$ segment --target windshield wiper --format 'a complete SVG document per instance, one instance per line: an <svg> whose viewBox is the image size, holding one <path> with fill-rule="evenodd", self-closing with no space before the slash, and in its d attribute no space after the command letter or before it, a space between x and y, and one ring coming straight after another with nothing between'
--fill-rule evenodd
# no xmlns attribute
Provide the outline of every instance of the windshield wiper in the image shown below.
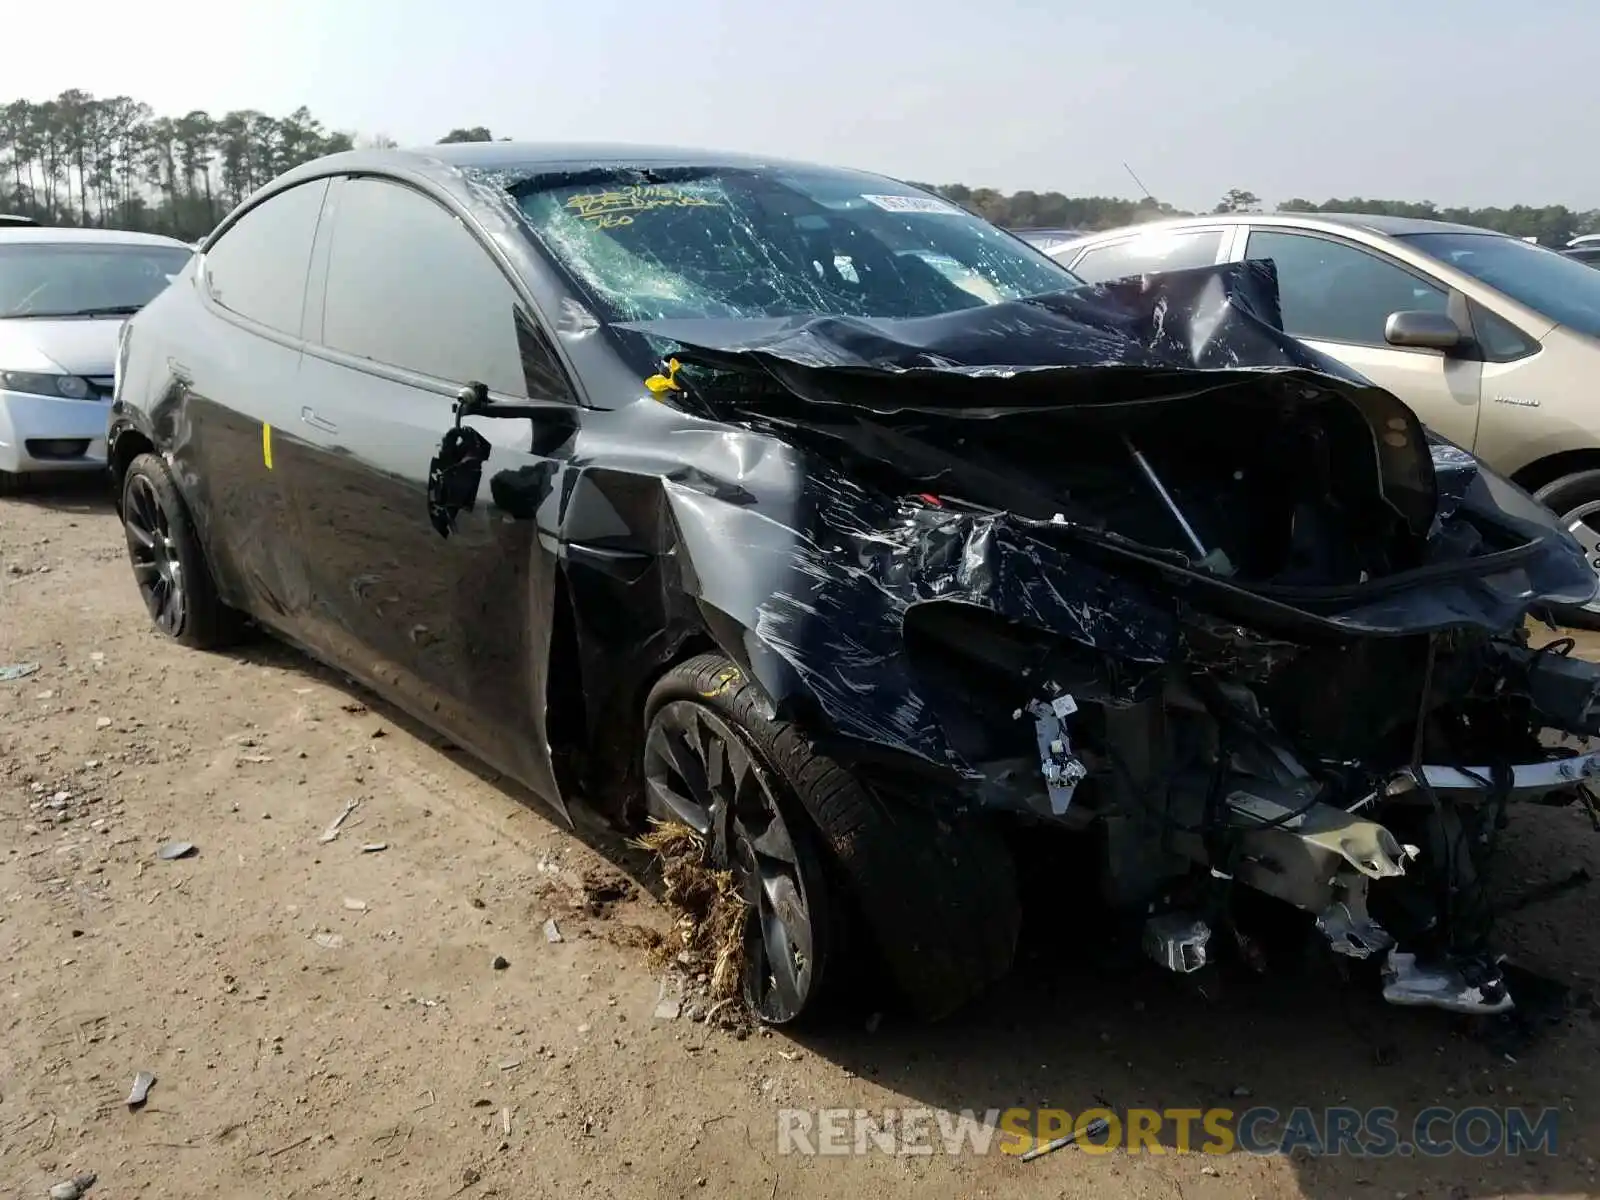
<svg viewBox="0 0 1600 1200"><path fill-rule="evenodd" d="M114 305L57 311L36 311L6 314L10 319L55 319L120 315L134 315L142 309L143 305Z"/></svg>

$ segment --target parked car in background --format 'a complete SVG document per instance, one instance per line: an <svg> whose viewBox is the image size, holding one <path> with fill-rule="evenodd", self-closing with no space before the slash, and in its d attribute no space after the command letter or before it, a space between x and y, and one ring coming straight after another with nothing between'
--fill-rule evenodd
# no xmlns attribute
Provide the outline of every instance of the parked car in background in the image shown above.
<svg viewBox="0 0 1600 1200"><path fill-rule="evenodd" d="M105 469L106 439L118 331L123 321L159 293L193 256L189 247L173 239L138 233L72 228L0 228L0 490L14 490L33 472Z"/></svg>
<svg viewBox="0 0 1600 1200"><path fill-rule="evenodd" d="M1570 245L1561 251L1564 256L1593 267L1600 267L1600 241Z"/></svg>
<svg viewBox="0 0 1600 1200"><path fill-rule="evenodd" d="M1551 761L1540 730L1599 731L1600 668L1519 641L1535 599L1588 600L1596 577L1550 513L1451 446L1433 443L1407 406L1255 316L1272 299L1270 271L1245 265L1090 295L1049 257L935 195L868 173L682 150L476 143L342 153L293 169L231 212L178 280L123 328L110 454L135 584L158 630L190 647L221 647L250 619L309 649L518 781L568 820L579 803L632 833L662 819L735 881L745 1000L769 1023L815 1015L850 974L845 948L875 952L925 1015L949 1013L1009 967L1022 906L1008 832L1047 854L1069 833L1086 834L1120 930L1175 972L1246 945L1252 900L1301 910L1282 930L1298 963L1308 938L1345 957L1384 955L1389 1001L1497 1013L1513 1002L1490 956L1481 886L1507 804L1531 796L1569 804L1600 753Z"/></svg>
<svg viewBox="0 0 1600 1200"><path fill-rule="evenodd" d="M1083 231L1077 229L1061 228L1028 228L1009 230L1016 236L1047 253L1054 249L1084 236Z"/></svg>
<svg viewBox="0 0 1600 1200"><path fill-rule="evenodd" d="M1600 571L1600 301L1600 275L1557 251L1480 228L1425 220L1348 214L1230 214L1177 219L1089 235L1048 253L1089 282L1245 259L1271 259L1276 264L1284 329L1402 397L1429 426L1518 482L1557 512ZM1580 624L1600 624L1600 600L1578 613L1563 614Z"/></svg>
<svg viewBox="0 0 1600 1200"><path fill-rule="evenodd" d="M0 229L11 228L36 227L39 223L33 218L17 214L8 214L0 213Z"/></svg>

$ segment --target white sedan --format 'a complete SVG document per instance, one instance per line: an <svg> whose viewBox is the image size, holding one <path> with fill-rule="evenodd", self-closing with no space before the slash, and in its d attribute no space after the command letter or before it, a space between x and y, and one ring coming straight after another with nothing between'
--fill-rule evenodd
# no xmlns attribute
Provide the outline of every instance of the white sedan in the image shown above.
<svg viewBox="0 0 1600 1200"><path fill-rule="evenodd" d="M43 471L103 470L106 465L106 437L119 329L124 321L160 292L187 265L193 250L181 241L156 235L92 229L7 227L0 230L0 491L15 490L30 474Z"/></svg>

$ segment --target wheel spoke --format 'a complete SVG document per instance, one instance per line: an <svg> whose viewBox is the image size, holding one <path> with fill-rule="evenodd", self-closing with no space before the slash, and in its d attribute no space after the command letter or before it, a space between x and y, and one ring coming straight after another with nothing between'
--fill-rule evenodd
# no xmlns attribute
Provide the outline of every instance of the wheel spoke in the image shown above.
<svg viewBox="0 0 1600 1200"><path fill-rule="evenodd" d="M710 831L710 821L708 815L702 807L687 797L682 796L659 778L648 778L645 783L652 797L656 800L659 808L675 817L704 838Z"/></svg>
<svg viewBox="0 0 1600 1200"><path fill-rule="evenodd" d="M669 768L682 782L693 800L704 809L709 810L711 797L703 765L698 754L688 744L684 735L674 730L659 729L652 732L652 748L662 757Z"/></svg>
<svg viewBox="0 0 1600 1200"><path fill-rule="evenodd" d="M736 824L739 835L748 842L760 857L792 865L796 863L796 853L785 826L778 820L769 818L763 826L753 821L739 820Z"/></svg>
<svg viewBox="0 0 1600 1200"><path fill-rule="evenodd" d="M143 549L153 552L155 548L155 542L153 536L131 518L125 522L125 528L129 537Z"/></svg>
<svg viewBox="0 0 1600 1200"><path fill-rule="evenodd" d="M729 779L728 748L721 738L713 736L705 747L705 764L704 769L708 792L720 799L727 796Z"/></svg>
<svg viewBox="0 0 1600 1200"><path fill-rule="evenodd" d="M793 876L768 864L763 864L759 870L761 891L765 906L771 909L785 928L788 940L803 963L809 963L812 953L810 921Z"/></svg>
<svg viewBox="0 0 1600 1200"><path fill-rule="evenodd" d="M148 584L160 577L159 567L153 562L134 562L133 569L137 580L142 584Z"/></svg>
<svg viewBox="0 0 1600 1200"><path fill-rule="evenodd" d="M165 594L161 607L160 623L163 628L175 631L181 623L182 609L182 592L170 578L166 583Z"/></svg>
<svg viewBox="0 0 1600 1200"><path fill-rule="evenodd" d="M803 1005L800 983L786 928L773 911L763 905L758 912L768 979L781 1000L783 1009L788 1013L798 1012Z"/></svg>
<svg viewBox="0 0 1600 1200"><path fill-rule="evenodd" d="M159 622L163 603L162 594L166 586L165 578L159 576L148 589L143 589L143 593L149 615L153 621Z"/></svg>
<svg viewBox="0 0 1600 1200"><path fill-rule="evenodd" d="M149 485L140 479L132 494L134 512L142 528L152 533L156 528L156 516L157 506L153 492Z"/></svg>
<svg viewBox="0 0 1600 1200"><path fill-rule="evenodd" d="M1578 517L1574 518L1569 516L1567 528L1570 535L1580 544L1586 555L1592 559L1600 554L1600 534L1589 525L1586 517Z"/></svg>

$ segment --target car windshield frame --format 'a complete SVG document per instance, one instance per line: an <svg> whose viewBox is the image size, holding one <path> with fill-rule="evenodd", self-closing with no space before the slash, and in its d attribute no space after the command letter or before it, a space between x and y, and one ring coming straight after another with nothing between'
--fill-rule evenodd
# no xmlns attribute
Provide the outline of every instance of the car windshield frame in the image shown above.
<svg viewBox="0 0 1600 1200"><path fill-rule="evenodd" d="M1429 232L1396 235L1399 241L1492 288L1529 309L1562 326L1590 337L1600 338L1600 273L1585 263L1545 247L1495 232Z"/></svg>
<svg viewBox="0 0 1600 1200"><path fill-rule="evenodd" d="M883 177L819 167L750 167L715 164L644 169L619 165L539 172L507 186L531 241L606 326L661 319L754 319L795 317L912 318L1072 290L1083 283L1047 254L949 201ZM799 257L803 249L840 245L849 240L853 255L823 252L828 264Z"/></svg>
<svg viewBox="0 0 1600 1200"><path fill-rule="evenodd" d="M153 299L186 267L194 253L186 247L122 242L29 241L0 241L0 319L47 319L131 315ZM118 278L105 270L123 259L143 259L154 264L162 282L147 289L132 284L156 284L154 277L130 274ZM47 264L58 259L76 269L76 277L52 275ZM17 270L32 271L31 278L16 279ZM171 269L163 269L162 260L170 260ZM19 268L19 260L29 264Z"/></svg>

